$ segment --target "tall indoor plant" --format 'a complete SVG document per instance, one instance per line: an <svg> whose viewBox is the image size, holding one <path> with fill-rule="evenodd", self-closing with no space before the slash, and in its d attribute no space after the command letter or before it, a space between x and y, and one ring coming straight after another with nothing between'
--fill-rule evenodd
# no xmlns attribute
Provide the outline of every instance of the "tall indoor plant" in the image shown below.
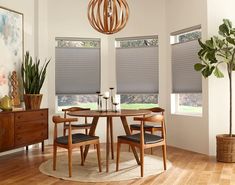
<svg viewBox="0 0 235 185"><path fill-rule="evenodd" d="M43 85L46 75L46 70L50 60L46 61L43 66L40 66L40 61L38 58L34 63L32 58L28 52L27 51L23 62L21 68L21 74L23 82L24 92L24 98L26 109L39 109L40 107L41 102L42 98L42 94L40 94L40 91Z"/></svg>
<svg viewBox="0 0 235 185"><path fill-rule="evenodd" d="M232 27L232 23L229 19L224 19L222 24L219 27L219 36L214 36L204 42L199 39L199 43L201 47L201 49L198 54L201 61L201 63L197 63L194 67L196 71L200 71L205 78L206 78L213 74L218 78L222 78L225 76L221 70L225 65L226 69L226 72L228 76L229 80L229 102L230 100L229 109L230 109L229 116L229 134L217 135L217 160L225 162L235 162L235 138L232 134L232 74L235 69L235 28Z"/></svg>

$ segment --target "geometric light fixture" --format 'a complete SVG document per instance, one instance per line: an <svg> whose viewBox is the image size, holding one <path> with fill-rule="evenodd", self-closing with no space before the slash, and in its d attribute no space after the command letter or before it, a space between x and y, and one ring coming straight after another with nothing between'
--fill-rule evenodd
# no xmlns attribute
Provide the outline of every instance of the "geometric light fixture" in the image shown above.
<svg viewBox="0 0 235 185"><path fill-rule="evenodd" d="M93 28L99 32L106 34L112 34L117 32L123 29L125 26L128 20L129 16L129 7L126 1L127 0L91 0L88 6L88 18L90 23Z"/></svg>

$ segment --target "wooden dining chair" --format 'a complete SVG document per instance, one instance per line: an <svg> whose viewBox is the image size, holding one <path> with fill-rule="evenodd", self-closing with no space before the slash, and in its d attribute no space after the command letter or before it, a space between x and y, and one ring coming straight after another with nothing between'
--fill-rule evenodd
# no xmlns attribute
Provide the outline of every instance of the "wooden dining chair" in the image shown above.
<svg viewBox="0 0 235 185"><path fill-rule="evenodd" d="M152 134L156 133L158 131L162 134L161 130L162 132L161 124L153 124L145 123L144 121L144 131L146 132L150 132ZM155 108L143 109L146 110L150 110L152 113L157 114L155 113L160 114L164 116L164 114L165 110L159 107L153 107ZM141 124L131 124L130 127L131 133L133 133L133 131L140 131ZM151 154L153 154L153 151L151 147ZM130 148L129 146L129 150L130 152Z"/></svg>
<svg viewBox="0 0 235 185"><path fill-rule="evenodd" d="M139 121L141 122L140 127L140 133L129 135L118 136L117 151L116 167L116 171L120 170L119 169L119 164L120 152L121 144L128 144L133 147L136 147L140 149L140 157L141 173L141 177L145 176L144 175L144 150L148 148L154 148L152 147L162 146L163 160L164 170L166 170L166 144L165 125L164 116L162 115L152 115L154 116L144 117L135 117L134 119L135 121ZM146 133L144 131L144 122L159 123L160 123L162 131L162 136Z"/></svg>
<svg viewBox="0 0 235 185"><path fill-rule="evenodd" d="M88 133L88 131L92 125L91 123L88 123L87 117L83 118L85 119L84 122L80 123L75 123L71 124L72 131L73 130L85 130L85 132L86 136ZM64 113L64 118L67 118L67 113L72 112L79 111L83 111L90 110L90 108L73 107L72 107L71 108L63 109L62 110ZM64 126L63 131L65 137L66 134L67 129L68 131L69 126L67 122L64 122Z"/></svg>
<svg viewBox="0 0 235 185"><path fill-rule="evenodd" d="M72 122L76 122L78 118L62 118L59 116L53 116L52 121L53 119L54 125L54 136L53 155L53 170L57 170L56 169L57 147L61 147L67 149L68 151L68 163L69 173L69 177L72 177L72 150L77 147L80 148L81 154L81 164L83 167L84 163L84 159L83 148L84 146L93 144L96 145L97 154L99 171L100 172L102 171L101 166L100 152L100 148L99 137L97 136L91 136L81 133L72 134ZM68 123L68 136L64 136L58 137L57 129L57 125L64 122Z"/></svg>

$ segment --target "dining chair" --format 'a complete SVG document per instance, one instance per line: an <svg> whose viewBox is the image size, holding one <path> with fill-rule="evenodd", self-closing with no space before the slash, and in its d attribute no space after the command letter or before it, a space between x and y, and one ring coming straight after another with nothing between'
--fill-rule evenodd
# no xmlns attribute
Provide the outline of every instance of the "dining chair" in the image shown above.
<svg viewBox="0 0 235 185"><path fill-rule="evenodd" d="M140 133L138 133L130 135L126 135L118 136L117 149L116 167L116 171L120 170L119 169L119 165L120 153L121 144L127 144L133 147L136 147L140 149L140 159L141 173L141 177L145 176L144 175L144 150L150 148L156 147L158 146L162 146L163 160L164 170L166 170L166 144L165 125L164 116L162 115L152 115L154 116L142 117L135 117L134 120L136 121L140 121ZM160 136L144 132L144 122L159 123L160 123L162 132L162 136Z"/></svg>
<svg viewBox="0 0 235 185"><path fill-rule="evenodd" d="M88 130L89 130L92 124L90 123L88 123L87 117L83 118L85 119L84 122L80 123L75 123L71 124L72 131L73 130L85 130L85 134L87 135L88 134ZM72 112L79 111L83 111L90 110L90 108L73 107L72 107L71 108L63 109L62 110L64 113L64 118L67 118L67 113ZM63 131L65 137L66 134L67 129L68 131L69 126L67 122L64 122L64 126Z"/></svg>
<svg viewBox="0 0 235 185"><path fill-rule="evenodd" d="M144 123L144 131L147 132L151 132L149 133L153 134L157 131L159 131L161 134L162 136L162 129L160 124L154 124ZM165 110L159 107L153 107L155 108L143 109L146 110L150 110L152 113L157 114L155 113L160 114L164 116L164 114ZM133 131L140 131L141 124L131 124L130 127L131 133L133 133ZM151 147L151 154L153 154L153 151ZM129 150L130 152L130 148L129 146Z"/></svg>
<svg viewBox="0 0 235 185"><path fill-rule="evenodd" d="M54 135L53 154L53 170L57 170L56 169L57 147L61 147L67 149L68 151L68 163L69 173L69 177L72 177L72 150L77 147L80 148L81 156L81 164L83 167L84 163L84 159L83 148L84 146L93 144L96 145L97 154L99 171L100 172L102 171L101 166L100 152L100 148L99 137L97 136L92 136L81 133L72 134L72 123L77 121L77 118L62 118L59 116L53 116L52 121L53 119L54 125ZM64 122L68 123L68 136L64 136L58 137L57 125Z"/></svg>

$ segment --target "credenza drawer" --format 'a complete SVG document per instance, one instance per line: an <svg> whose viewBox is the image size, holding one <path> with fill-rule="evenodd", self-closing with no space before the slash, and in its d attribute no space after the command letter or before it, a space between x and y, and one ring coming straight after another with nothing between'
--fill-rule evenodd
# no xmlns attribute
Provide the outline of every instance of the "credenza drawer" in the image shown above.
<svg viewBox="0 0 235 185"><path fill-rule="evenodd" d="M15 145L18 146L33 144L41 141L47 139L47 131L37 131L33 132L21 133L16 134L15 141Z"/></svg>
<svg viewBox="0 0 235 185"><path fill-rule="evenodd" d="M15 122L18 123L16 122L21 122L39 120L46 120L47 118L47 114L48 114L46 110L45 111L41 110L42 111L35 111L23 112L15 113Z"/></svg>
<svg viewBox="0 0 235 185"><path fill-rule="evenodd" d="M15 131L16 135L17 133L28 132L32 132L36 131L45 130L47 131L47 120L36 120L36 121L20 122L16 122L15 125Z"/></svg>

